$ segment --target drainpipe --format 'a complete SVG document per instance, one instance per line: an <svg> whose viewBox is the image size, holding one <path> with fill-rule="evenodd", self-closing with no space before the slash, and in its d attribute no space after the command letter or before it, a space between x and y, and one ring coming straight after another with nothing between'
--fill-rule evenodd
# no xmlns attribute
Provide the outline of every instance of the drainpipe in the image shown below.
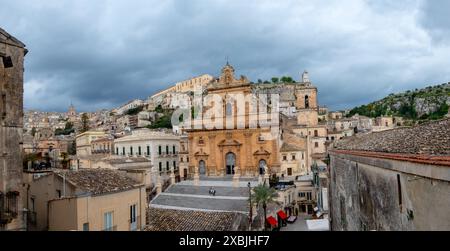
<svg viewBox="0 0 450 251"><path fill-rule="evenodd" d="M139 187L139 213L140 217L137 218L141 221L136 223L140 224L137 226L139 226L139 230L143 229L142 228L142 223L141 225L142 219L142 210L141 206L142 208L141 199L142 187ZM146 213L145 211L144 218L146 214Z"/></svg>

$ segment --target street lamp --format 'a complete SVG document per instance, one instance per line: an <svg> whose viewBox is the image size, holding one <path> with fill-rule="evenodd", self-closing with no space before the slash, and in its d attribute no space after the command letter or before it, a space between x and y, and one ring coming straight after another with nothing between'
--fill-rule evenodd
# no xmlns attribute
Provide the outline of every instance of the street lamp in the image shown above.
<svg viewBox="0 0 450 251"><path fill-rule="evenodd" d="M252 218L252 209L251 194L251 184L252 183L248 182L249 194L249 206L250 204L249 209L249 226L251 230Z"/></svg>

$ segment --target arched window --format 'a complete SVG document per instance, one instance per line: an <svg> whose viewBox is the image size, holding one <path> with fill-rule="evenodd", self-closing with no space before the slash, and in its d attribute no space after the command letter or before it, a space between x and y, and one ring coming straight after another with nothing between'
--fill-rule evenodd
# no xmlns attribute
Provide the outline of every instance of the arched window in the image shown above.
<svg viewBox="0 0 450 251"><path fill-rule="evenodd" d="M307 94L305 97L305 108L309 108L309 98Z"/></svg>
<svg viewBox="0 0 450 251"><path fill-rule="evenodd" d="M229 101L226 105L226 116L231 116L232 114L232 105Z"/></svg>

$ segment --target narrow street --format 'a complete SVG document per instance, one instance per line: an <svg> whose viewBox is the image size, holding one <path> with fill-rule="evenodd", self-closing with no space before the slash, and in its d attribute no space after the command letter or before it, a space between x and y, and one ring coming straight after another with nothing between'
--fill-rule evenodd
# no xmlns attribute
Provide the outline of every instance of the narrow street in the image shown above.
<svg viewBox="0 0 450 251"><path fill-rule="evenodd" d="M300 214L295 222L290 224L288 222L287 226L281 228L280 231L308 231L308 229L306 221L307 219L311 219L311 216L306 214Z"/></svg>

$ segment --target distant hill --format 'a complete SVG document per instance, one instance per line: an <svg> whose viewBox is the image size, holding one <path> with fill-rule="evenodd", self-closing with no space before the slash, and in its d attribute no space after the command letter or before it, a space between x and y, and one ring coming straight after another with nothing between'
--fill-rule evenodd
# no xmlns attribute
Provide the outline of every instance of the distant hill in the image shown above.
<svg viewBox="0 0 450 251"><path fill-rule="evenodd" d="M448 113L450 102L450 82L439 85L431 86L421 89L410 90L399 94L392 94L378 101L377 101L351 109L347 116L352 116L356 114L372 117L377 117L383 115L390 115L399 116L413 120L434 120L443 118Z"/></svg>

